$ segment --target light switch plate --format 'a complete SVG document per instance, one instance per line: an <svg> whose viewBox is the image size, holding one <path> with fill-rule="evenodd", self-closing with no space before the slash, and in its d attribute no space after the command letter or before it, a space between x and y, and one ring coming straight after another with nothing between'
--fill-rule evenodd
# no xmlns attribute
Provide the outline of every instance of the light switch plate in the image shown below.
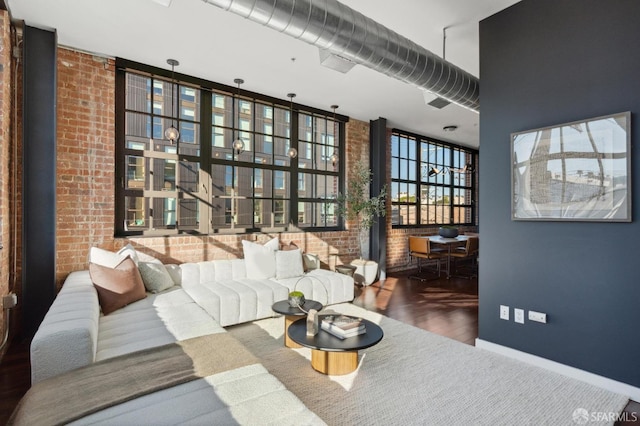
<svg viewBox="0 0 640 426"><path fill-rule="evenodd" d="M505 305L500 305L500 319L509 321L509 307Z"/></svg>
<svg viewBox="0 0 640 426"><path fill-rule="evenodd" d="M514 319L516 323L524 324L524 310L522 309L516 309L518 308L514 309Z"/></svg>
<svg viewBox="0 0 640 426"><path fill-rule="evenodd" d="M547 323L547 317L546 313L543 313L535 311L529 311L528 314L528 318L530 321L534 321L542 323Z"/></svg>

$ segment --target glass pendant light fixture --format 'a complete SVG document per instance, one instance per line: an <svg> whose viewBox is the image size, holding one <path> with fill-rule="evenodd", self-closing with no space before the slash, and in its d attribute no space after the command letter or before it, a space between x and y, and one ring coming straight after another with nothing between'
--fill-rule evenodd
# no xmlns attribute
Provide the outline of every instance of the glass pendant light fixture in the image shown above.
<svg viewBox="0 0 640 426"><path fill-rule="evenodd" d="M334 132L334 151L332 155L330 156L330 160L333 166L335 167L339 159L337 152L335 150L335 139L338 135L337 134L337 130L338 128L336 118L336 109L340 106L336 105L332 105L331 107L333 110Z"/></svg>
<svg viewBox="0 0 640 426"><path fill-rule="evenodd" d="M172 125L164 130L164 134L165 138L170 141L171 144L173 144L179 139L180 135L178 130L175 126L175 122L173 119L175 118L174 111L174 92L176 83L174 76L174 68L179 65L179 61L172 59L167 59L167 63L171 66L172 72L171 81L172 79L171 94L171 109Z"/></svg>
<svg viewBox="0 0 640 426"><path fill-rule="evenodd" d="M238 136L232 144L232 148L237 157L244 152L245 145L243 140L239 135L239 130L238 132ZM234 83L236 83L238 87L236 98L239 103L239 95L240 85L244 83L244 79L239 78L234 79ZM235 118L235 105L233 109L234 109L232 117ZM233 127L235 127L235 123L233 123ZM239 107L238 110L239 112Z"/></svg>
<svg viewBox="0 0 640 426"><path fill-rule="evenodd" d="M293 114L293 98L297 96L296 95L295 93L288 93L287 95L290 99L290 119L289 121L291 126L292 121L293 122L292 118ZM287 152L287 155L292 159L296 158L298 154L296 148L292 147L290 147Z"/></svg>

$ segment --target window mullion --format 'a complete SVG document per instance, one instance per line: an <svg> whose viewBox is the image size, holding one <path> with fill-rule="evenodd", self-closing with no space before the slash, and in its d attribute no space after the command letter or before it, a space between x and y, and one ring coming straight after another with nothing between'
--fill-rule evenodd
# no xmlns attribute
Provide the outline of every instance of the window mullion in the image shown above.
<svg viewBox="0 0 640 426"><path fill-rule="evenodd" d="M298 156L290 161L289 209L289 223L295 225L293 226L298 227L298 166L298 161L300 156L298 140L299 132L298 126L299 120L299 111L292 108L290 116L290 130L289 134L290 142L289 140L290 146L298 151Z"/></svg>

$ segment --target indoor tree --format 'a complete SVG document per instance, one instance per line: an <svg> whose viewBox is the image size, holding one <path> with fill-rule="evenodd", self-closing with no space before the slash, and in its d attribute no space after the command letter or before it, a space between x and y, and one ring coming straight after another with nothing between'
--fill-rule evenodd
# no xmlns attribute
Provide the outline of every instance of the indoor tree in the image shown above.
<svg viewBox="0 0 640 426"><path fill-rule="evenodd" d="M377 196L370 196L370 186L372 178L372 171L361 161L357 161L354 165L354 167L349 169L347 189L345 193L338 195L338 214L347 220L351 221L355 221L357 233L359 237L359 258L363 259L367 250L368 233L375 221L377 217L384 217L386 213L385 205L386 195L386 184Z"/></svg>

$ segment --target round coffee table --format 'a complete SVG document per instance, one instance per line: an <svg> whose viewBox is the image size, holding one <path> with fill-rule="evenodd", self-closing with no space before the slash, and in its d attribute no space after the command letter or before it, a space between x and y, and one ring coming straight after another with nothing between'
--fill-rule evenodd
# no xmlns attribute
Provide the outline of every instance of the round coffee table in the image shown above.
<svg viewBox="0 0 640 426"><path fill-rule="evenodd" d="M333 375L343 375L353 372L358 366L358 351L375 345L381 341L384 334L382 329L376 324L363 318L366 329L366 333L356 336L341 339L321 329L315 336L307 336L306 321L298 319L288 327L288 336L295 343L312 349L311 366L316 370L324 374Z"/></svg>
<svg viewBox="0 0 640 426"><path fill-rule="evenodd" d="M303 305L302 304L303 311L297 307L291 307L287 299L285 300L277 302L272 305L272 310L277 313L281 314L285 316L284 333L284 343L286 347L293 348L300 348L301 346L292 341L289 337L287 331L290 325L301 317L306 317L306 313L311 309L318 311L323 310L323 305L319 302L313 300L307 299Z"/></svg>

